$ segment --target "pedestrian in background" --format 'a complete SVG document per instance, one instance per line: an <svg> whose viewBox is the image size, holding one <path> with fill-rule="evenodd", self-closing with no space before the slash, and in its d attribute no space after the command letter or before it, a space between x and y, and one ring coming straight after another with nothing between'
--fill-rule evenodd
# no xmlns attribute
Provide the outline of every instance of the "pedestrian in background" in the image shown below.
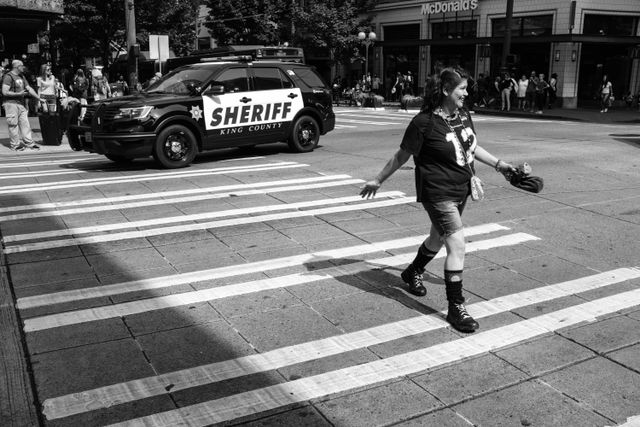
<svg viewBox="0 0 640 427"><path fill-rule="evenodd" d="M86 109L88 94L89 83L82 69L78 69L74 77L71 89L71 93L73 97L79 100L80 104L80 111L79 120L82 121L86 112Z"/></svg>
<svg viewBox="0 0 640 427"><path fill-rule="evenodd" d="M92 92L94 97L94 101L98 101L112 97L111 96L111 90L108 82L106 78L99 69L94 69L92 73Z"/></svg>
<svg viewBox="0 0 640 427"><path fill-rule="evenodd" d="M511 92L513 88L513 82L509 74L510 73L504 73L502 79L500 83L501 101L501 110L504 111L504 110L509 111L511 110Z"/></svg>
<svg viewBox="0 0 640 427"><path fill-rule="evenodd" d="M56 78L53 76L51 66L50 64L43 64L40 70L40 74L37 78L36 82L38 95L40 99L45 101L40 103L40 110L45 113L55 113L57 110L58 86Z"/></svg>
<svg viewBox="0 0 640 427"><path fill-rule="evenodd" d="M526 106L526 94L529 83L529 81L524 73L518 82L517 90L518 109L524 111Z"/></svg>
<svg viewBox="0 0 640 427"><path fill-rule="evenodd" d="M557 73L552 73L549 80L548 97L548 108L551 109L555 106L557 98L557 77L558 77Z"/></svg>
<svg viewBox="0 0 640 427"><path fill-rule="evenodd" d="M610 99L613 93L612 84L608 79L608 76L605 74L603 77L602 83L599 90L601 103L601 113L606 113L610 105Z"/></svg>
<svg viewBox="0 0 640 427"><path fill-rule="evenodd" d="M129 88L127 83L124 79L123 75L119 75L118 79L115 84L115 88L114 97L121 97L129 94Z"/></svg>
<svg viewBox="0 0 640 427"><path fill-rule="evenodd" d="M415 259L401 274L401 278L408 286L408 291L417 296L426 296L422 275L428 262L432 260L442 247L446 248L444 275L448 305L447 321L456 329L463 332L474 332L480 325L469 315L465 307L462 289L465 249L464 229L461 217L471 190L471 181L475 171L475 159L490 166L500 173L509 174L516 170L513 166L495 157L477 144L474 127L469 113L463 108L467 95L468 75L463 69L445 68L437 75L433 75L426 82L424 102L421 112L414 117L408 126L398 150L374 179L366 182L360 193L365 198L374 197L383 182L387 179L413 156L416 167L417 202L422 203L431 221L430 234L418 249Z"/></svg>
<svg viewBox="0 0 640 427"><path fill-rule="evenodd" d="M10 149L14 151L22 151L26 148L39 151L40 147L33 140L32 133L28 117L28 111L25 106L25 102L30 96L41 102L45 101L39 98L37 93L29 84L23 73L24 66L21 60L12 60L12 70L3 76L2 83L2 95L10 141Z"/></svg>
<svg viewBox="0 0 640 427"><path fill-rule="evenodd" d="M531 71L525 97L526 97L526 101L527 107L530 112L535 112L536 100L536 90L538 79L535 71Z"/></svg>
<svg viewBox="0 0 640 427"><path fill-rule="evenodd" d="M536 82L535 94L536 98L536 105L537 109L536 114L543 114L543 109L545 105L547 93L549 86L545 79L545 75L542 73L540 73Z"/></svg>

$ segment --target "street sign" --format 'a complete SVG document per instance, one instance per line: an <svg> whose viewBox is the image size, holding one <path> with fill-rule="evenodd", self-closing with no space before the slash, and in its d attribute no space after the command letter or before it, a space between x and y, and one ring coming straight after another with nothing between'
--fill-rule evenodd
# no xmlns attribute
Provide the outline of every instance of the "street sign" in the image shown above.
<svg viewBox="0 0 640 427"><path fill-rule="evenodd" d="M35 54L39 53L39 44L37 43L32 43L27 45L27 52L31 54Z"/></svg>
<svg viewBox="0 0 640 427"><path fill-rule="evenodd" d="M162 62L169 58L169 40L168 35L149 35L149 54L150 59L156 59Z"/></svg>

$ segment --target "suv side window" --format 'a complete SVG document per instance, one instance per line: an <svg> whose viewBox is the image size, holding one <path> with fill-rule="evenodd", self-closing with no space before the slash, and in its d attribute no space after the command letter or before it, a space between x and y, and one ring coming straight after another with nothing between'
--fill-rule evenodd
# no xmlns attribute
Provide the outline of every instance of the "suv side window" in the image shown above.
<svg viewBox="0 0 640 427"><path fill-rule="evenodd" d="M294 68L293 70L298 77L309 87L313 88L314 87L319 87L323 88L327 86L326 85L323 80L320 76L314 69L310 68Z"/></svg>
<svg viewBox="0 0 640 427"><path fill-rule="evenodd" d="M253 68L254 76L255 90L266 90L288 88L294 87L289 79L285 76L279 68L259 67Z"/></svg>
<svg viewBox="0 0 640 427"><path fill-rule="evenodd" d="M241 92L248 91L248 76L246 68L230 68L223 71L212 83L214 85L221 85L225 87L225 92Z"/></svg>

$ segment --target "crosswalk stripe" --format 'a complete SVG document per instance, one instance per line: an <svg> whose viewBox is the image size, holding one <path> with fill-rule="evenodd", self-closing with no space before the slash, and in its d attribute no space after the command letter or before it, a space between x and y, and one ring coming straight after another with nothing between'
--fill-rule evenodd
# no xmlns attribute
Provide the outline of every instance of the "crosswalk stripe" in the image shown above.
<svg viewBox="0 0 640 427"><path fill-rule="evenodd" d="M360 196L344 196L346 197L321 199L291 203L281 203L273 205L265 205L194 214L150 219L92 226L69 228L16 235L8 235L3 238L4 244L28 240L34 240L65 236L105 232L134 228L158 226L159 225L219 218L285 210L293 210L328 205L356 202L363 200ZM403 197L404 193L397 191L392 191L378 194L380 198ZM328 183L310 185L324 185Z"/></svg>
<svg viewBox="0 0 640 427"><path fill-rule="evenodd" d="M361 179L348 179L339 181L325 181L318 183L296 185L277 187L262 189L255 189L221 193L205 194L193 196L151 200L125 203L96 206L53 211L35 212L3 216L0 216L0 222L4 221L29 219L41 217L58 216L96 212L102 212L110 210L118 210L171 204L227 198L233 196L242 196L275 193L305 190L322 189L331 187L358 184L365 182ZM117 229L122 228L134 228L133 223L123 223L122 227L106 226L99 227L88 232L92 232ZM75 234L77 229L70 229L65 231L49 233L46 237ZM20 236L9 236L5 237L5 243L11 241L16 241L21 239L13 240ZM188 217L174 217L175 222L188 221ZM171 222L169 218L165 218L165 223ZM230 210L228 215L232 215Z"/></svg>
<svg viewBox="0 0 640 427"><path fill-rule="evenodd" d="M438 314L423 315L362 330L289 346L261 353L126 382L45 400L43 404L43 412L49 420L56 419L169 393L168 388L173 392L285 367L380 344L394 340L435 330L448 326L442 317L447 313L443 311ZM640 277L640 269L622 268L578 279L521 292L469 305L467 309L474 318L479 319L493 315L579 293L590 291Z"/></svg>
<svg viewBox="0 0 640 427"><path fill-rule="evenodd" d="M375 384L424 371L520 343L561 329L596 320L598 317L640 305L640 288L563 309L444 343L363 364L311 376L180 408L114 424L111 427L162 426L174 426L178 425L201 426L228 421L297 403L319 398L329 395Z"/></svg>
<svg viewBox="0 0 640 427"><path fill-rule="evenodd" d="M24 332L34 332L59 327L131 315L168 308L182 306L199 302L209 301L261 291L287 287L324 280L345 274L352 275L375 268L393 267L408 263L415 253L404 254L359 262L343 266L325 268L310 272L293 274L271 278L183 293L105 306L60 313L31 318L24 321ZM469 253L492 248L509 246L540 239L522 232L513 234L468 244L465 250ZM440 251L438 257L444 256L444 251Z"/></svg>
<svg viewBox="0 0 640 427"><path fill-rule="evenodd" d="M317 262L363 255L376 252L381 252L415 246L423 242L425 235L416 236L353 246L267 260L172 275L80 289L18 298L16 305L18 309L23 310L43 306L110 296L145 290L150 290L237 276L257 271L268 271L305 264L310 261ZM509 231L508 227L493 223L465 227L464 232L466 237L502 231Z"/></svg>
<svg viewBox="0 0 640 427"><path fill-rule="evenodd" d="M5 247L4 252L8 254L87 244L100 243L139 238L191 231L240 225L293 218L322 215L391 206L415 202L415 197L398 197L393 199L374 202L365 202L352 205L348 205L282 213L249 217L237 218L200 223L166 227L101 235L36 242L19 245Z"/></svg>
<svg viewBox="0 0 640 427"><path fill-rule="evenodd" d="M134 194L130 195L101 198L32 204L15 206L0 207L0 213L27 211L43 209L52 209L102 204L111 204L121 202L151 199L165 199L177 196L182 196L216 192L261 188L273 186L291 185L335 180L348 179L352 177L349 175L341 174L335 175L324 175L305 178L300 178L243 184L236 184L220 186L165 191L143 194Z"/></svg>
<svg viewBox="0 0 640 427"><path fill-rule="evenodd" d="M118 177L112 177L67 181L62 181L50 183L26 184L7 186L0 190L0 194L7 194L31 192L100 185L121 184L135 182L142 182L159 180L222 174L240 173L280 169L287 168L307 167L307 164L301 164L293 162L277 162L263 164L243 166L238 166L192 171L183 171L148 174L133 175Z"/></svg>

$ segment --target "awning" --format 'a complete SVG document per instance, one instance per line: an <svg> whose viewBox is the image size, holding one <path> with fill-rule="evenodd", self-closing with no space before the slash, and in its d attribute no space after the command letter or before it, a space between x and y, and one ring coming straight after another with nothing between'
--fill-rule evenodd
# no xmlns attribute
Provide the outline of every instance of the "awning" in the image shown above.
<svg viewBox="0 0 640 427"><path fill-rule="evenodd" d="M511 39L511 44L528 44L551 43L584 43L605 45L610 44L630 46L640 45L640 36L612 36L569 34L558 34L556 35L532 37L513 36ZM455 46L475 44L487 44L494 45L504 43L504 37L487 37L444 39L397 40L389 41L377 41L375 45L384 47L421 46Z"/></svg>

